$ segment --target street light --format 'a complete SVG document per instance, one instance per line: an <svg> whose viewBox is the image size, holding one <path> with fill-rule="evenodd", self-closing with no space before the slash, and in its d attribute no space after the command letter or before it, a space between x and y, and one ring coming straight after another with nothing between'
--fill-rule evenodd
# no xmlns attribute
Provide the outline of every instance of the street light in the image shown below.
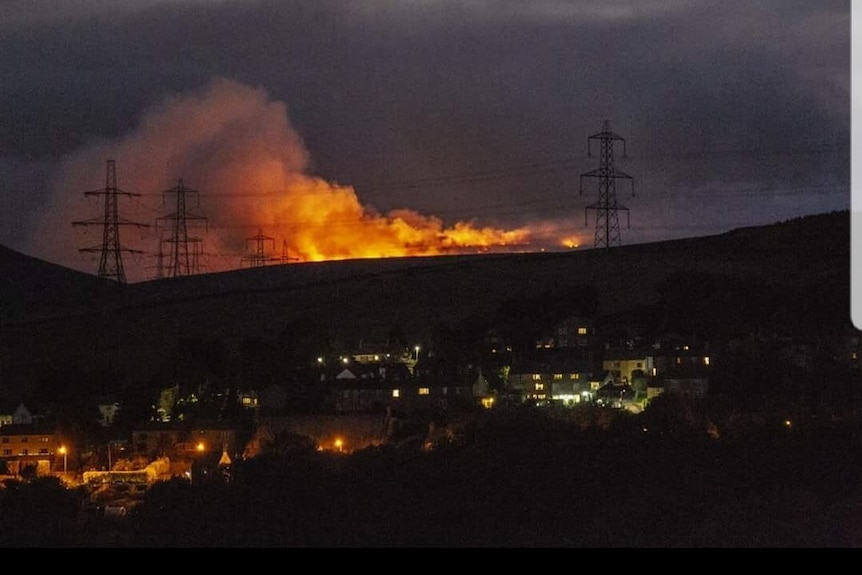
<svg viewBox="0 0 862 575"><path fill-rule="evenodd" d="M421 346L417 345L414 347L415 353L415 361L418 361L418 357L420 349L420 347Z"/></svg>
<svg viewBox="0 0 862 575"><path fill-rule="evenodd" d="M64 475L67 471L67 448L64 446L60 446L58 450L58 452L62 454L64 459L63 458L64 464Z"/></svg>

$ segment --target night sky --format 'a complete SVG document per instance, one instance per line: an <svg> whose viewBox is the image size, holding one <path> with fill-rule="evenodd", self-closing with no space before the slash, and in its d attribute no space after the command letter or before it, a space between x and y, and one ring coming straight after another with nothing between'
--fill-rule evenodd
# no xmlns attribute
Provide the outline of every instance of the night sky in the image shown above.
<svg viewBox="0 0 862 575"><path fill-rule="evenodd" d="M101 225L72 226L72 221L102 220L104 196L84 194L105 189L107 160L115 160L123 247L142 252L123 255L129 282L157 277L159 245L171 236L177 196L168 192L181 182L196 193L187 194L188 235L200 248L200 272L239 268L262 234L267 253L311 260L475 252L593 249L594 240L597 181L579 177L599 167L599 146L587 142L606 122L626 143L614 146L615 167L633 180L616 182L622 245L698 236L850 207L850 2L826 0L629 1L359 0L5 0L0 5L0 244L52 262L96 274L99 254L80 250L102 245Z"/></svg>

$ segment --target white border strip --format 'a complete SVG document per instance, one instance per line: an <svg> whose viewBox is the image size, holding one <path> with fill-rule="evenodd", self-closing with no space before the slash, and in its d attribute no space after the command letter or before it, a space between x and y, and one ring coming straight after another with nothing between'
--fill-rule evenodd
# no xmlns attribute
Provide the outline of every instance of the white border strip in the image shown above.
<svg viewBox="0 0 862 575"><path fill-rule="evenodd" d="M862 67L862 41L859 36L862 32L862 11L853 9L859 6L854 1L851 5L851 172L850 180L851 194L851 300L850 316L856 330L862 330L862 188L862 164L860 164L860 149L862 149L862 108L859 97L862 93L862 76L859 72Z"/></svg>

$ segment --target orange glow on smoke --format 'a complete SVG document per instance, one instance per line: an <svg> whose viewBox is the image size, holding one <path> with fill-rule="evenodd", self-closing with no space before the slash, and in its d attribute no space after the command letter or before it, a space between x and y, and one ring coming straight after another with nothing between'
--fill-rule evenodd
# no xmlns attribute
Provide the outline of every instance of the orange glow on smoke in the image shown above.
<svg viewBox="0 0 862 575"><path fill-rule="evenodd" d="M29 252L50 261L92 272L97 263L81 260L80 248L95 243L82 235L82 229L57 223L91 219L99 208L69 190L94 190L104 181L105 159L116 159L118 188L143 194L142 201L122 203L123 218L133 222L151 223L154 213L164 218L172 211L162 191L172 189L180 178L190 187L201 192L193 198L195 214L208 221L193 232L201 241L201 269L209 273L238 269L253 250L249 240L266 238L262 256L276 262L280 251L290 261L306 262L313 261L477 253L495 251L520 252L559 244L560 230L535 222L526 227L508 230L476 225L473 220L444 223L441 218L402 208L383 213L360 199L352 186L333 183L308 172L310 158L299 134L292 128L285 103L271 99L264 90L246 86L226 78L215 78L200 91L166 96L163 101L146 110L136 129L114 140L100 141L67 155L53 182L51 198L41 213ZM160 254L164 237L150 228L125 232L123 243L145 255L124 262L128 282L152 279L150 255ZM404 196L404 206L410 206L410 197Z"/></svg>

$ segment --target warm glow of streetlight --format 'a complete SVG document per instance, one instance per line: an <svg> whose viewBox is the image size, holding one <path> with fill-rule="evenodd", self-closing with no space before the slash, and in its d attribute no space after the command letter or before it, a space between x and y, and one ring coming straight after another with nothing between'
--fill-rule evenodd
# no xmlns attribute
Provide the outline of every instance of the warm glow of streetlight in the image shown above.
<svg viewBox="0 0 862 575"><path fill-rule="evenodd" d="M60 446L58 450L58 452L62 454L63 455L64 467L64 475L67 471L67 448L64 446Z"/></svg>
<svg viewBox="0 0 862 575"><path fill-rule="evenodd" d="M203 442L199 442L196 446L196 450L199 452L203 452L205 449L205 445Z"/></svg>
<svg viewBox="0 0 862 575"><path fill-rule="evenodd" d="M344 451L343 450L343 442L341 438L337 438L336 440L335 438L334 444L335 448L340 452Z"/></svg>

